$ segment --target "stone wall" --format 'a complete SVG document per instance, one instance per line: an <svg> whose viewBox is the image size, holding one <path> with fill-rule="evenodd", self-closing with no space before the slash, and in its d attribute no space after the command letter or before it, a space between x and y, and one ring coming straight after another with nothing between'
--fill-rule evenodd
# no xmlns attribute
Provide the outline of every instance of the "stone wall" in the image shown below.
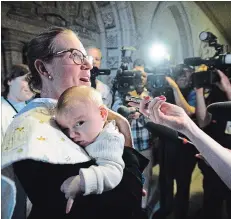
<svg viewBox="0 0 231 219"><path fill-rule="evenodd" d="M100 47L99 38L99 28L96 19L95 12L91 3L89 2L84 3L66 2L2 2L2 43L4 59L4 66L5 64L4 73L9 72L12 65L17 63L21 63L26 61L24 52L24 48L31 38L48 27L53 25L67 27L72 29L77 32L84 44L93 44Z"/></svg>
<svg viewBox="0 0 231 219"><path fill-rule="evenodd" d="M111 68L113 78L121 63L121 46L132 46L136 39L136 33L133 13L130 2L66 2L58 2L52 1L46 2L38 1L36 2L2 2L2 56L2 79L9 72L13 64L24 62L26 61L24 52L27 42L35 35L52 25L68 27L77 32L84 46L93 46L101 48L103 56L102 64L102 68ZM110 77L103 77L104 82L109 83Z"/></svg>
<svg viewBox="0 0 231 219"><path fill-rule="evenodd" d="M137 52L132 59L139 58L144 58L149 66L155 65L153 61L150 57L149 51L152 44L155 43L161 43L166 45L170 54L172 64L182 63L184 58L193 56L210 57L214 52L214 50L208 47L207 43L202 43L199 39L199 33L203 31L208 31L212 32L217 36L220 43L223 44L229 44L227 42L217 29L195 2L132 2L132 6L134 14L138 39L137 44Z"/></svg>

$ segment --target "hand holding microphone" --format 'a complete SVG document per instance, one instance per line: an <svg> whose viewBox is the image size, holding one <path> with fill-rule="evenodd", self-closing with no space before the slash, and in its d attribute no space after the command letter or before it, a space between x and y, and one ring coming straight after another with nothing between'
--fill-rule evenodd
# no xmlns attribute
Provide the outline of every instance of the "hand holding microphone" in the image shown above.
<svg viewBox="0 0 231 219"><path fill-rule="evenodd" d="M130 118L135 119L139 118L140 114L139 111L140 110L134 107L131 107L121 106L118 110L117 112L121 115L125 117L126 118Z"/></svg>

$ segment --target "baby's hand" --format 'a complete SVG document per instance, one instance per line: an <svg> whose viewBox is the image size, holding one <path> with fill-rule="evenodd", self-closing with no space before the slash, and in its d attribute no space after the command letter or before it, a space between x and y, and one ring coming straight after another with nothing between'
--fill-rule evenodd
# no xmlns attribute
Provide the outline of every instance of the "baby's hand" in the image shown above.
<svg viewBox="0 0 231 219"><path fill-rule="evenodd" d="M65 193L65 198L68 199L67 205L66 208L66 213L68 214L70 211L72 207L74 200L77 195L81 193L80 184L80 176L78 175L76 176L74 176L70 177L64 181L60 188L63 193Z"/></svg>

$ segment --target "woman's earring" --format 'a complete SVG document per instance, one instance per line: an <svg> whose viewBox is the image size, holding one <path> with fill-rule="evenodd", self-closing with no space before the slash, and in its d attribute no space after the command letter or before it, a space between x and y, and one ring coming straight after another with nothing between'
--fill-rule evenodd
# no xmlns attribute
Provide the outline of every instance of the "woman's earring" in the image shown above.
<svg viewBox="0 0 231 219"><path fill-rule="evenodd" d="M53 79L51 75L48 75L48 79L50 80L54 80Z"/></svg>

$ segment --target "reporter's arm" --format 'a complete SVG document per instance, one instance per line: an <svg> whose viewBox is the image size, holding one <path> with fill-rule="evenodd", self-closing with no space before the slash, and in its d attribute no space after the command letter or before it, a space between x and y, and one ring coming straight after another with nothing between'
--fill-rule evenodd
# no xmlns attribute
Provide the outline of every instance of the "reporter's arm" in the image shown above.
<svg viewBox="0 0 231 219"><path fill-rule="evenodd" d="M231 101L231 85L230 87L227 91L226 89L226 92L225 92L228 100Z"/></svg>
<svg viewBox="0 0 231 219"><path fill-rule="evenodd" d="M202 128L208 125L211 121L212 116L207 111L207 110L204 97L204 89L202 88L198 88L200 89L196 89L196 115L197 121L200 127Z"/></svg>
<svg viewBox="0 0 231 219"><path fill-rule="evenodd" d="M195 112L195 107L189 105L187 101L186 101L177 84L171 77L166 77L166 79L170 86L172 87L175 100L176 104L177 105L183 108L187 114L188 115L190 116L194 114Z"/></svg>
<svg viewBox="0 0 231 219"><path fill-rule="evenodd" d="M228 100L231 100L231 84L228 78L222 71L218 70L217 71L217 72L220 77L220 83L217 84L220 89L225 92L226 95Z"/></svg>
<svg viewBox="0 0 231 219"><path fill-rule="evenodd" d="M177 87L173 89L173 91L175 99L177 105L182 107L185 111L188 114L186 115L192 116L195 112L195 107L189 105L187 101L185 99L179 88L180 87Z"/></svg>
<svg viewBox="0 0 231 219"><path fill-rule="evenodd" d="M231 190L231 152L227 151L227 149L223 147L210 137L206 134L198 127L196 125L193 121L190 121L188 126L189 127L185 129L184 133L192 142L210 165L223 181Z"/></svg>
<svg viewBox="0 0 231 219"><path fill-rule="evenodd" d="M231 88L230 86L230 90L226 92L227 99L231 101Z"/></svg>

